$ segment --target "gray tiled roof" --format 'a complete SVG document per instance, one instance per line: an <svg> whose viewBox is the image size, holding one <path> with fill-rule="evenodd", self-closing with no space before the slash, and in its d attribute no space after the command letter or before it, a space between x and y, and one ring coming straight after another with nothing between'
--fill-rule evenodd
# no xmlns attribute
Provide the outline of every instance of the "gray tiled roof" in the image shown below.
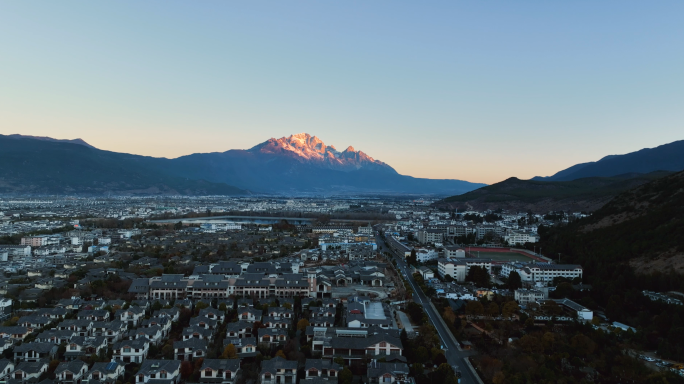
<svg viewBox="0 0 684 384"><path fill-rule="evenodd" d="M209 368L216 370L222 370L226 371L237 372L240 368L240 359L205 359L201 368L203 370Z"/></svg>
<svg viewBox="0 0 684 384"><path fill-rule="evenodd" d="M262 361L261 374L268 373L274 374L280 369L285 369L289 370L293 369L296 370L298 366L298 361L289 361L280 357L275 357L275 358L268 360Z"/></svg>

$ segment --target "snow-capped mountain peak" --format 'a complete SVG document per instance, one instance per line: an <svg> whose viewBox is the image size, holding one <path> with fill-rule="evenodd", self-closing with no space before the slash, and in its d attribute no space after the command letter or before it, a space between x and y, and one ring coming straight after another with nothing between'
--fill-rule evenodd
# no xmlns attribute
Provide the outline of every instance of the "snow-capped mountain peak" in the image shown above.
<svg viewBox="0 0 684 384"><path fill-rule="evenodd" d="M277 139L273 138L250 149L249 152L275 156L284 156L295 159L301 162L333 169L345 171L349 171L363 169L385 169L389 171L395 172L390 166L380 161L374 159L361 151L357 151L350 145L344 152L340 152L332 145L328 146L320 139L307 133L300 133Z"/></svg>

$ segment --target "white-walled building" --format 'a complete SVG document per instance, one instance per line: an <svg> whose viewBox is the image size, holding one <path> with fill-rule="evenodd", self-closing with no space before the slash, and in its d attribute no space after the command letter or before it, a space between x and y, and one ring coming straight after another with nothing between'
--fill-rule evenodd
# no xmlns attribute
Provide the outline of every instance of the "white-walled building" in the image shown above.
<svg viewBox="0 0 684 384"><path fill-rule="evenodd" d="M443 237L444 233L438 229L426 229L418 231L417 236L418 241L422 244L433 243L440 243L443 241Z"/></svg>
<svg viewBox="0 0 684 384"><path fill-rule="evenodd" d="M535 233L530 232L516 231L513 230L504 236L504 241L511 245L520 244L531 243L535 243L539 241L539 235Z"/></svg>
<svg viewBox="0 0 684 384"><path fill-rule="evenodd" d="M438 260L438 273L443 278L448 275L458 282L464 282L468 272L472 266L476 266L484 268L491 274L491 260L489 259L472 258L464 259L445 259L447 258Z"/></svg>
<svg viewBox="0 0 684 384"><path fill-rule="evenodd" d="M571 300L566 298L567 299L559 299L553 300L558 304L567 312L574 313L579 321L589 321L589 322L593 320L593 311Z"/></svg>
<svg viewBox="0 0 684 384"><path fill-rule="evenodd" d="M446 246L443 251L445 259L446 258L465 258L465 251L463 248L456 246Z"/></svg>
<svg viewBox="0 0 684 384"><path fill-rule="evenodd" d="M533 283L542 282L552 282L555 277L564 277L571 280L575 278L582 278L583 274L583 269L581 265L569 264L532 263L507 263L502 265L502 269L500 275L507 278L512 271L517 271L523 282Z"/></svg>
<svg viewBox="0 0 684 384"><path fill-rule="evenodd" d="M548 294L541 290L529 289L517 289L514 293L514 298L519 304L524 305L535 302L543 300L548 298Z"/></svg>
<svg viewBox="0 0 684 384"><path fill-rule="evenodd" d="M424 263L428 261L437 259L439 258L439 254L436 250L432 249L417 248L416 251L416 257L418 262Z"/></svg>

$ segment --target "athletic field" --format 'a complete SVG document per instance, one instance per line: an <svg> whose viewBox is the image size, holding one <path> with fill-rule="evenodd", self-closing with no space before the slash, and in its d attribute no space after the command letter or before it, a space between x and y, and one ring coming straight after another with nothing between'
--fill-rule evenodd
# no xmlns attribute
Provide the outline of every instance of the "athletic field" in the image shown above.
<svg viewBox="0 0 684 384"><path fill-rule="evenodd" d="M477 257L485 259L490 259L493 261L516 261L525 262L534 261L534 259L530 257L520 253L512 252L501 252L471 251L470 253L472 257Z"/></svg>

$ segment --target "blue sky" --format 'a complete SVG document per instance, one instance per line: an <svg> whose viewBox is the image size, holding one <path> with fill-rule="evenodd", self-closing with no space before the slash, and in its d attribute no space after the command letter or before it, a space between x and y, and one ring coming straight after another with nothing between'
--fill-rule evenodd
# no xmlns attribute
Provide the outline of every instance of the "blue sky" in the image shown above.
<svg viewBox="0 0 684 384"><path fill-rule="evenodd" d="M154 156L175 157L191 153L248 148L270 138L306 131L341 149L351 145L395 167L401 173L419 177L460 179L490 183L514 176L523 178L551 174L573 164L684 139L684 2L577 1L569 2L531 1L442 2L390 1L276 1L272 2L192 1L42 2L0 2L0 132L83 139L102 149Z"/></svg>

